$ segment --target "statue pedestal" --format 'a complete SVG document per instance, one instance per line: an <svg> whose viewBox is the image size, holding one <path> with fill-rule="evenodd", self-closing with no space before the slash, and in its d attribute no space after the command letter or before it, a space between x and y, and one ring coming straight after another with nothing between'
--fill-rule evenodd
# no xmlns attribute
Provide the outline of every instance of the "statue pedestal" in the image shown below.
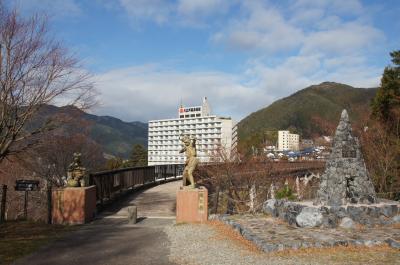
<svg viewBox="0 0 400 265"><path fill-rule="evenodd" d="M83 224L89 222L94 218L96 211L96 186L90 186L88 187L78 187L74 188L70 187L61 189L53 190L52 197L52 224Z"/></svg>
<svg viewBox="0 0 400 265"><path fill-rule="evenodd" d="M200 223L208 221L208 190L203 187L194 189L185 187L181 187L177 192L176 215L176 223Z"/></svg>

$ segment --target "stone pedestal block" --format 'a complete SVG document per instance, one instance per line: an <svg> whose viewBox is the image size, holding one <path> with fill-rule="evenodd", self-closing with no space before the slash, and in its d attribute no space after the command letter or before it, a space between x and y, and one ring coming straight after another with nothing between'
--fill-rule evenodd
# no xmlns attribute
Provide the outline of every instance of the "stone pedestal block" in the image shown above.
<svg viewBox="0 0 400 265"><path fill-rule="evenodd" d="M52 224L83 224L89 222L94 218L96 210L96 186L90 186L88 187L78 187L74 188L70 187L61 189L54 190L52 194Z"/></svg>
<svg viewBox="0 0 400 265"><path fill-rule="evenodd" d="M204 187L192 189L193 188L180 187L177 193L176 214L176 223L197 223L206 222L208 219L208 190Z"/></svg>

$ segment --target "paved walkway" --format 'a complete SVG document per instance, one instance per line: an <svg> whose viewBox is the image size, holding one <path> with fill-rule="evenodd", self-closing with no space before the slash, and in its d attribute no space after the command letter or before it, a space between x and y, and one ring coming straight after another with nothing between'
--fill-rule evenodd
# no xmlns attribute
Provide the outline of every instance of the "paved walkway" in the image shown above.
<svg viewBox="0 0 400 265"><path fill-rule="evenodd" d="M166 265L173 264L168 259L170 243L167 236L163 230L167 225L171 225L174 221L175 212L176 192L181 182L175 181L154 187L127 198L121 207L115 208L90 224L84 225L75 231L27 257L16 261L16 265L28 264L33 265L72 265L79 264L102 265L127 265L132 264L139 265L143 264ZM136 205L138 209L139 222L134 225L128 225L126 215L126 207L130 205Z"/></svg>
<svg viewBox="0 0 400 265"><path fill-rule="evenodd" d="M176 193L178 189L181 184L181 180L165 183L146 190L132 195L125 200L121 203L120 203L114 208L110 207L109 211L104 211L100 217L103 218L127 218L127 206L137 205L138 217L141 218L170 218L175 219L176 199Z"/></svg>

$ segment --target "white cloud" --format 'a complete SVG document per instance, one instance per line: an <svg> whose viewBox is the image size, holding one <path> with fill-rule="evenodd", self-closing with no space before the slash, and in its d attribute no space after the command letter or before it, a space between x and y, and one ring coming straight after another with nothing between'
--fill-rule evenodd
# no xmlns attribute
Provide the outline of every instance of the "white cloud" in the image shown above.
<svg viewBox="0 0 400 265"><path fill-rule="evenodd" d="M307 36L301 49L301 53L310 53L321 52L338 54L361 53L372 44L379 40L384 39L384 35L380 30L368 25L364 25L354 22L346 23L334 29L314 32Z"/></svg>
<svg viewBox="0 0 400 265"><path fill-rule="evenodd" d="M361 50L368 47L380 39L384 39L383 33L368 22L368 18L363 15L364 8L358 0L342 1L333 0L329 1L319 1L299 0L290 5L288 10L257 1L246 2L241 5L242 11L241 16L232 18L226 27L220 29L210 38L216 43L222 43L228 47L246 51L254 51L271 54L278 52L298 52L302 53L323 52L347 53ZM346 15L346 20L342 19L342 15Z"/></svg>
<svg viewBox="0 0 400 265"><path fill-rule="evenodd" d="M134 21L139 22L143 20L149 20L154 21L159 24L165 23L169 20L170 14L172 10L172 5L166 1L160 0L118 0L121 6L128 14Z"/></svg>
<svg viewBox="0 0 400 265"><path fill-rule="evenodd" d="M232 116L236 121L280 98L285 97L305 87L327 81L331 81L343 83L358 87L373 87L378 85L381 72L381 68L368 67L364 65L365 58L360 56L335 58L318 55L302 55L289 57L275 66L268 66L264 63L256 60L248 63L247 68L241 75L235 75L216 71L194 72L185 72L166 69L157 64L152 64L113 70L96 76L96 86L100 90L102 102L99 108L95 110L97 114L115 116L127 121L141 120L145 122L152 119L170 118L177 116L177 109L181 101L187 106L200 104L202 97L208 96L214 113L219 115Z"/></svg>
<svg viewBox="0 0 400 265"><path fill-rule="evenodd" d="M318 8L323 9L330 13L331 12L339 14L352 15L356 15L361 14L364 10L363 6L359 0L345 0L347 1L339 0L296 0L292 6L291 5L292 9L296 9L300 11L306 10L310 8Z"/></svg>
<svg viewBox="0 0 400 265"><path fill-rule="evenodd" d="M298 55L287 58L281 62L273 66L268 66L265 62L261 62L256 60L249 63L247 72L248 78L252 78L258 82L252 84L268 95L271 100L276 100L288 96L305 87L327 81L337 82L350 85L356 87L378 87L382 69L378 67L367 66L365 57L360 56L327 57L322 54L314 54L312 55Z"/></svg>
<svg viewBox="0 0 400 265"><path fill-rule="evenodd" d="M178 12L186 16L191 16L208 15L216 13L223 13L227 11L232 2L231 0L179 0L178 3L177 8Z"/></svg>
<svg viewBox="0 0 400 265"><path fill-rule="evenodd" d="M233 19L227 28L220 31L215 34L212 39L216 42L221 42L230 47L242 49L255 49L269 52L273 52L289 50L297 47L301 44L303 37L303 33L301 29L293 26L287 22L279 11L275 9L266 7L262 5L251 5L249 11L249 15L240 19Z"/></svg>
<svg viewBox="0 0 400 265"><path fill-rule="evenodd" d="M253 87L247 87L235 76L219 72L181 72L164 69L157 65L143 65L145 66L127 68L114 70L97 76L96 86L100 90L102 102L96 113L106 115L112 115L128 121L138 120L145 121L150 119L169 118L176 116L176 112L181 100L186 105L199 105L203 96L207 96L215 113L219 115L231 116L236 119L242 118L249 111L254 111L270 102L271 98L263 91Z"/></svg>
<svg viewBox="0 0 400 265"><path fill-rule="evenodd" d="M325 10L321 8L317 8L313 7L312 8L302 9L299 11L294 12L293 15L290 20L290 23L295 25L300 23L309 25L320 19L324 16L325 12Z"/></svg>
<svg viewBox="0 0 400 265"><path fill-rule="evenodd" d="M134 26L140 26L141 23L150 22L154 22L160 25L169 24L177 24L192 27L204 26L207 22L205 19L212 15L225 14L229 9L229 7L236 1L226 0L179 0L175 1L155 0L118 0L117 5L108 2L103 0L97 0L101 4L109 9L116 9L120 8L127 13L128 17L134 22Z"/></svg>

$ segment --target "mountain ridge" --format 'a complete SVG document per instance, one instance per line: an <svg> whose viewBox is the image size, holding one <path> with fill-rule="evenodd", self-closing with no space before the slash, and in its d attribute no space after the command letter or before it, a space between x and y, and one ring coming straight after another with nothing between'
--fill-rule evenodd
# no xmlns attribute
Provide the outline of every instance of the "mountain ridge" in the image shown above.
<svg viewBox="0 0 400 265"><path fill-rule="evenodd" d="M139 121L127 122L121 120L121 119L106 115L107 116L99 116L94 114L88 113L73 106L67 106L59 107L52 105L45 105L40 108L34 123L42 123L52 117L59 116L63 116L62 120L72 121L73 125L63 124L62 126L65 133L69 133L72 131L78 131L84 128L90 138L103 147L104 151L108 156L110 155L124 158L128 158L134 144L140 144L147 147L148 124ZM78 127L82 124L82 128Z"/></svg>
<svg viewBox="0 0 400 265"><path fill-rule="evenodd" d="M336 124L342 110L347 109L350 115L352 121L359 121L364 114L369 111L369 105L376 92L377 88L357 88L344 84L333 82L324 82L319 84L309 86L296 92L291 95L275 101L269 105L250 114L243 119L238 124L238 133L240 141L250 141L255 135L259 135L268 130L283 130L290 129L300 134L305 138L311 138L318 135L329 133L329 129L323 127L331 127Z"/></svg>

